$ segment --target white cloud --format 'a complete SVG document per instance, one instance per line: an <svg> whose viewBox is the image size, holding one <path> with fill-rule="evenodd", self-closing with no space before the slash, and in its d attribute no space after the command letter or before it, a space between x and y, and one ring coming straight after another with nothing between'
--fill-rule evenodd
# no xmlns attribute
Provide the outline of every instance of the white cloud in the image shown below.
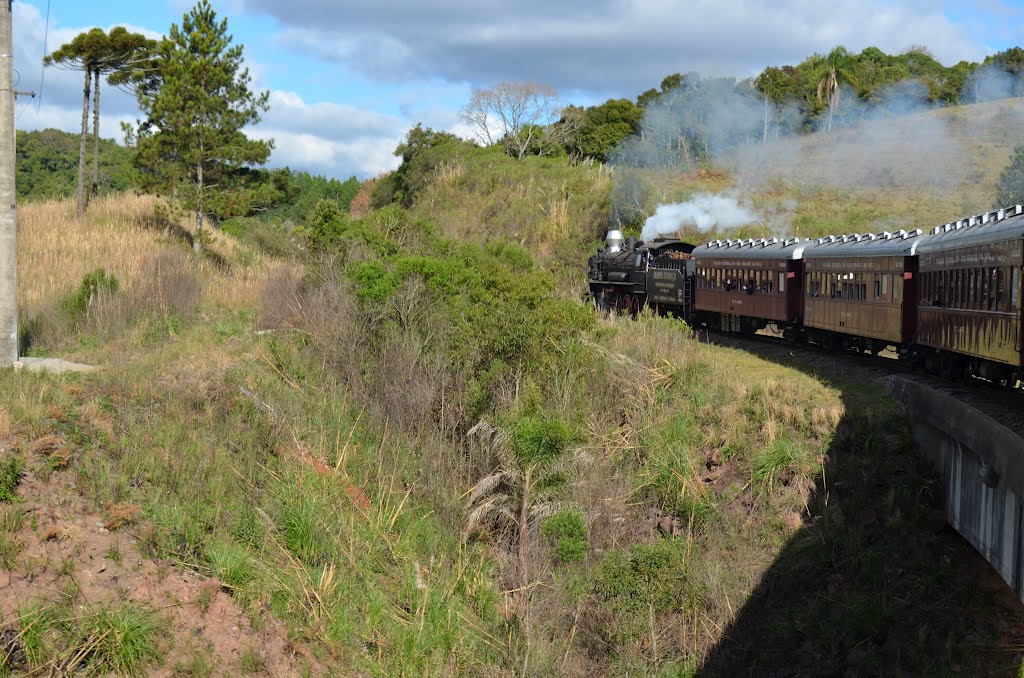
<svg viewBox="0 0 1024 678"><path fill-rule="evenodd" d="M572 0L555 4L546 0L522 0L513 7L495 0L438 0L429 4L414 0L378 0L372 3L337 3L326 0L243 0L247 10L274 16L283 26L280 38L290 48L346 64L373 78L408 81L437 76L451 82L487 84L502 80L532 80L554 85L562 89L631 95L658 83L666 73L696 71L709 75L751 75L772 64L796 63L815 51L824 52L841 43L855 52L869 45L897 53L914 44L926 44L943 63L983 57L985 50L971 33L942 14L942 4L920 0L889 2L882 0L786 0L770 3L750 0Z"/></svg>
<svg viewBox="0 0 1024 678"><path fill-rule="evenodd" d="M270 166L285 166L344 178L353 174L364 178L395 167L397 162L392 153L410 125L401 118L343 104L329 103L307 103L296 93L271 89L270 108L261 124L249 132L260 138L276 138L276 147L269 161ZM87 28L51 27L46 51L43 46L45 23L37 8L26 3L14 3L16 87L22 90L40 90L40 75L45 75L41 99L19 98L16 114L16 126L23 130L59 129L77 133L81 128L83 73L49 67L44 73L41 65L44 54L69 41ZM141 117L135 97L105 85L101 91L101 136L121 140L120 122L134 122ZM159 38L158 32L141 27L125 25L130 30ZM259 80L260 65L248 64Z"/></svg>
<svg viewBox="0 0 1024 678"><path fill-rule="evenodd" d="M399 160L392 155L390 150L396 147L402 137L385 140L373 138L357 138L341 141L332 141L319 136L265 127L249 131L253 137L265 139L272 138L276 142L271 162L275 166L288 166L293 169L310 171L340 178L355 175L360 178L367 178L397 167Z"/></svg>
<svg viewBox="0 0 1024 678"><path fill-rule="evenodd" d="M293 168L339 176L353 174L365 178L396 167L398 163L392 152L404 136L409 124L400 118L348 105L325 102L307 103L295 92L275 90L270 95L270 110L259 127L252 130L254 137L275 139L275 148L271 161L276 166L288 165Z"/></svg>

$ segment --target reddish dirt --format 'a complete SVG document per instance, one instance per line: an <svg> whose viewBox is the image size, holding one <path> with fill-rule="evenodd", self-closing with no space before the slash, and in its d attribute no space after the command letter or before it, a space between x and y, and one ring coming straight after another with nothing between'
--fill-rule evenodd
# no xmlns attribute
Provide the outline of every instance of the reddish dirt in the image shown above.
<svg viewBox="0 0 1024 678"><path fill-rule="evenodd" d="M197 655L202 655L214 675L244 675L239 659L248 652L248 666L263 664L257 673L275 676L323 675L323 671L307 648L289 639L284 625L269 614L261 615L257 629L218 581L177 567L170 561L162 562L144 558L136 547L131 526L138 508L127 504L108 507L106 516L89 512L75 489L71 473L60 472L43 484L29 474L17 489L26 502L13 505L0 505L0 511L25 510L24 521L16 536L23 545L13 572L0 571L0 619L4 627L11 626L19 607L29 602L54 603L73 582L80 590L74 607L84 610L94 605L133 601L156 611L166 621L165 658L164 666L150 670L147 675L170 676ZM41 442L40 447L54 448L55 439ZM260 661L253 661L254 652Z"/></svg>

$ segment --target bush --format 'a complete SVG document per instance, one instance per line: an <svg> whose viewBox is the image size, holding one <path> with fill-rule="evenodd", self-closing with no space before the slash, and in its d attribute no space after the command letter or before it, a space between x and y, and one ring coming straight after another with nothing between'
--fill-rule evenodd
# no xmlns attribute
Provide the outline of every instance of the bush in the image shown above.
<svg viewBox="0 0 1024 678"><path fill-rule="evenodd" d="M0 462L0 503L10 503L15 502L18 498L16 493L16 489L24 475L25 469L24 461L20 456L14 455L9 455Z"/></svg>
<svg viewBox="0 0 1024 678"><path fill-rule="evenodd" d="M563 509L546 519L541 526L542 535L552 544L554 555L560 560L565 563L582 561L585 557L588 549L587 525L582 511L575 509Z"/></svg>
<svg viewBox="0 0 1024 678"><path fill-rule="evenodd" d="M339 203L330 199L322 199L316 204L303 227L303 232L306 237L311 249L315 252L320 252L331 248L341 235L346 225L345 215Z"/></svg>
<svg viewBox="0 0 1024 678"><path fill-rule="evenodd" d="M103 267L85 274L77 291L65 300L65 310L76 320L82 320L100 296L112 294L117 291L120 285L119 280L112 274L108 274Z"/></svg>
<svg viewBox="0 0 1024 678"><path fill-rule="evenodd" d="M517 421L511 433L511 445L516 458L524 467L540 465L557 459L569 445L579 440L579 433L567 423L553 418L533 416L526 416Z"/></svg>

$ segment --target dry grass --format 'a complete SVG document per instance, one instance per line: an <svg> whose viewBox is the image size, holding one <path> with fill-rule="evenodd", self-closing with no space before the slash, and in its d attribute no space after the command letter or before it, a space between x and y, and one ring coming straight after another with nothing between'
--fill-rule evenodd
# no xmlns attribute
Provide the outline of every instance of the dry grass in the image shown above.
<svg viewBox="0 0 1024 678"><path fill-rule="evenodd" d="M68 200L55 200L27 204L19 210L18 226L19 298L20 306L30 312L49 306L77 288L85 274L102 266L128 285L136 279L147 256L153 253L156 233L146 226L157 200L151 197L126 194L96 199L86 219L79 223L75 218L74 203Z"/></svg>
<svg viewBox="0 0 1024 678"><path fill-rule="evenodd" d="M117 277L125 291L138 290L146 273L161 260L168 260L169 252L180 252L187 246L179 239L162 237L163 230L154 213L159 201L156 197L126 193L95 199L82 222L76 221L74 202L67 200L53 200L27 204L19 210L18 260L19 264L19 304L24 315L31 316L47 313L78 287L85 274L101 267ZM232 238L218 231L212 231L208 251L212 256L192 259L193 272L202 280L202 301L220 308L238 309L255 306L269 271L285 265L246 249ZM183 217L174 232L191 235L193 225L187 217Z"/></svg>

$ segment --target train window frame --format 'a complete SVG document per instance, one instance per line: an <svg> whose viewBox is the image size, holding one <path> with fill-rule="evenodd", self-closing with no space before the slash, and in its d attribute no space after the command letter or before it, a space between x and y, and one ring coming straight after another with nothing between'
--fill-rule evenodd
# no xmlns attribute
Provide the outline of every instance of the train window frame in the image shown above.
<svg viewBox="0 0 1024 678"><path fill-rule="evenodd" d="M786 272L778 272L778 281L777 294L784 294L785 290Z"/></svg>

